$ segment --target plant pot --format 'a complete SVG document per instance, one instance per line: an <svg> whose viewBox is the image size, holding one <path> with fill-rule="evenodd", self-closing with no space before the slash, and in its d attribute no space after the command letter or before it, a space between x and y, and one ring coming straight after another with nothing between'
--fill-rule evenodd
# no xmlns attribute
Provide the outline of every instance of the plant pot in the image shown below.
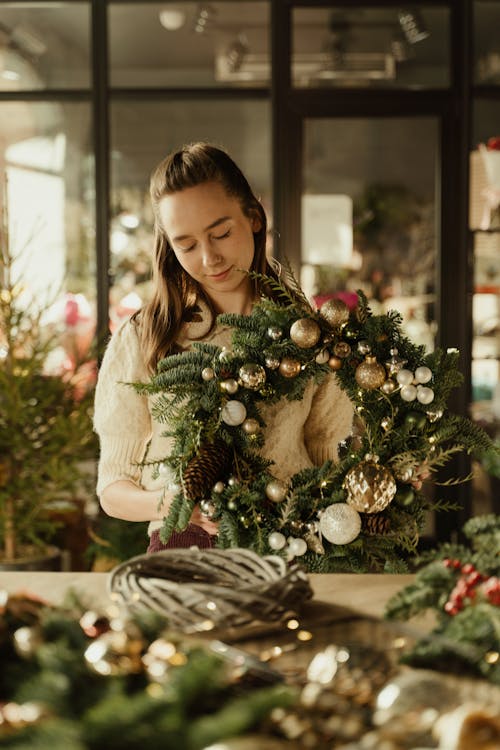
<svg viewBox="0 0 500 750"><path fill-rule="evenodd" d="M52 546L41 548L33 546L26 546L19 549L19 556L14 560L5 560L0 557L0 570L5 571L41 570L42 571L61 571L61 550L56 547Z"/></svg>

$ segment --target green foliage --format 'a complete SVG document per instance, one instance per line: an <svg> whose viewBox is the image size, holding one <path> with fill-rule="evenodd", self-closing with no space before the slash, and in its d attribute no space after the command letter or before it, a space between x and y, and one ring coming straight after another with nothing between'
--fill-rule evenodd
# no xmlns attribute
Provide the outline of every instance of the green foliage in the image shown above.
<svg viewBox="0 0 500 750"><path fill-rule="evenodd" d="M418 570L414 581L390 599L386 607L386 617L390 619L408 619L427 610L433 611L437 623L431 634L419 640L404 659L409 664L462 673L466 671L485 677L500 686L500 665L497 660L500 649L500 517L492 514L469 519L463 530L467 544L443 544L416 559Z"/></svg>
<svg viewBox="0 0 500 750"><path fill-rule="evenodd" d="M215 439L222 439L232 450L232 467L223 478L224 491L206 487L206 498L214 505L214 519L220 522L219 545L225 547L239 544L264 553L273 552L268 543L269 534L276 530L288 537L307 539L308 550L301 559L308 570L318 572L403 570L409 553L414 555L427 510L450 508L450 502L431 501L421 488L421 479L433 484L437 470L441 470L456 453L467 452L478 456L493 447L488 435L469 420L450 413L446 405L451 391L462 383L456 350L429 352L403 336L401 315L393 310L386 315L372 315L366 298L360 291L358 307L340 324L329 322L328 317L313 309L292 282L291 288L279 281L256 275L257 280L272 290L273 298L262 297L249 316L226 314L219 316L218 322L233 329L231 350L194 342L192 350L165 358L148 385L136 384L137 390L156 397L154 417L167 426L164 434L173 438L173 451L163 459L181 488L164 523L162 539L187 523L192 505L186 496L183 479L187 464ZM320 383L332 372L323 355L326 349L329 358L339 345L345 349L336 377L356 408L357 433L345 443L339 463L328 461L321 466L297 472L290 480L283 503L269 501L265 488L274 478L272 465L261 457L262 435L225 424L221 413L228 400L235 399L245 406L247 417L265 426L260 408L284 399L301 400L309 383ZM321 513L330 506L350 500L344 482L348 472L363 463L367 453L377 457L396 482L397 494L381 515L388 523L388 529L377 531L363 528L359 536L346 545L331 544L318 534ZM395 372L403 367L414 373L420 366L431 370L432 403L403 400ZM393 391L359 381L358 369L367 351L383 369L385 384L393 385ZM311 321L319 328L318 343L304 347L289 333L294 322L300 319ZM247 364L258 365L266 376L257 387L247 387L239 372ZM296 377L285 377L273 362L279 363L287 357L299 364ZM236 396L225 389L227 379L238 382ZM451 484L468 478L447 477L441 481ZM238 482L228 483L230 475Z"/></svg>
<svg viewBox="0 0 500 750"><path fill-rule="evenodd" d="M40 607L25 597L10 597L0 614L2 674L0 681L0 705L36 702L41 711L40 717L28 723L0 724L0 748L74 750L196 750L258 728L274 708L290 706L296 699L295 691L280 684L262 686L252 678L247 678L241 657L221 656L212 652L207 645L169 633L162 618L138 618L115 622L111 631L108 617L101 615L97 621L99 628L94 634L86 633L80 624L81 618L91 615L76 598L60 607ZM14 647L14 635L20 626L30 628L38 647L21 656ZM146 668L154 644L163 643L166 653L163 657L156 655L156 665L164 658L165 672L162 678L152 679ZM89 655L88 648L100 651L102 664L108 666L100 671L93 668L94 661Z"/></svg>
<svg viewBox="0 0 500 750"><path fill-rule="evenodd" d="M0 546L4 548L0 555L8 560L22 555L23 547L30 545L43 545L55 529L46 512L52 503L77 497L81 491L87 491L94 479L84 467L84 461L94 456L97 448L96 439L92 429L92 390L83 390L78 381L81 363L77 363L71 377L46 374L46 359L60 344L60 335L54 328L43 324L43 317L52 300L41 306L37 300L29 298L22 279L14 275L14 259L10 254L7 235L4 231L0 237L0 454Z"/></svg>

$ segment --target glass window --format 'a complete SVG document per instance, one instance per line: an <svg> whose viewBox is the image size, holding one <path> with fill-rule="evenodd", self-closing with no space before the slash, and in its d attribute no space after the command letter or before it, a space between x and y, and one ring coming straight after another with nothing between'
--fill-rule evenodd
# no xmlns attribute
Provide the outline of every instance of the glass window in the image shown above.
<svg viewBox="0 0 500 750"><path fill-rule="evenodd" d="M226 149L246 175L254 191L261 199L270 220L271 194L271 167L270 114L268 102L260 100L182 100L163 101L115 101L111 109L111 234L110 239L111 261L110 317L112 330L125 317L139 307L149 294L150 263L153 218L149 198L149 177L156 164L171 151L191 141L200 140L209 141Z"/></svg>
<svg viewBox="0 0 500 750"><path fill-rule="evenodd" d="M449 86L449 11L445 8L371 8L340 6L332 8L294 8L292 18L292 65L291 78L295 87L347 86L366 87L436 88Z"/></svg>
<svg viewBox="0 0 500 750"><path fill-rule="evenodd" d="M488 425L493 424L497 433L500 416L500 390L499 386L500 364L500 101L479 99L474 102L473 117L473 146L470 155L469 226L473 231L472 236L474 259L474 291L472 308L473 322L472 365L472 383L473 415Z"/></svg>
<svg viewBox="0 0 500 750"><path fill-rule="evenodd" d="M70 89L89 88L91 79L90 66L90 3L36 3L2 2L0 9L0 91L13 91L47 89Z"/></svg>
<svg viewBox="0 0 500 750"><path fill-rule="evenodd" d="M302 213L302 274L304 290L320 304L328 297L338 295L355 305L357 288L365 292L375 313L396 309L402 312L405 332L415 342L433 349L436 330L435 316L436 272L439 249L436 231L439 197L436 181L439 137L438 119L423 118L361 118L309 119L305 121L304 170Z"/></svg>
<svg viewBox="0 0 500 750"><path fill-rule="evenodd" d="M500 85L500 4L495 0L491 1L479 1L474 3L474 76L476 84L491 85Z"/></svg>
<svg viewBox="0 0 500 750"><path fill-rule="evenodd" d="M14 278L21 277L28 297L39 300L42 307L51 304L44 314L43 322L61 333L61 346L47 366L52 373L70 369L86 356L93 339L96 315L94 190L94 164L91 148L91 115L89 105L81 103L32 103L18 101L0 103L1 178L7 189L3 193L9 233L9 253L14 260Z"/></svg>
<svg viewBox="0 0 500 750"><path fill-rule="evenodd" d="M114 3L109 6L110 84L115 87L173 87L256 86L270 80L269 48L269 4L261 0L229 2L179 2Z"/></svg>

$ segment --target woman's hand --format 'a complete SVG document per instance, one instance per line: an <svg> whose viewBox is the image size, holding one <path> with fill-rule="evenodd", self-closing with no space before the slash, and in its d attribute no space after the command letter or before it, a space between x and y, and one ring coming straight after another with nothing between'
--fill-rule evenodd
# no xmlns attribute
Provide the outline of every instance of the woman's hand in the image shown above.
<svg viewBox="0 0 500 750"><path fill-rule="evenodd" d="M218 524L214 522L201 512L199 505L195 505L194 509L190 519L190 523L194 524L202 528L211 535L216 535L218 532Z"/></svg>

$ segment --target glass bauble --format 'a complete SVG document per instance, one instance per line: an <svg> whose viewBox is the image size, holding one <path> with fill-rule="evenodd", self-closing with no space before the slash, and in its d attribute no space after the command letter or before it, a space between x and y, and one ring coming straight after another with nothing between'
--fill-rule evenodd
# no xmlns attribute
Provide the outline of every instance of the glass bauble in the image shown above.
<svg viewBox="0 0 500 750"><path fill-rule="evenodd" d="M342 300L333 298L323 303L320 308L320 315L331 327L340 327L346 324L349 318L349 309L345 303Z"/></svg>
<svg viewBox="0 0 500 750"><path fill-rule="evenodd" d="M347 503L359 512L374 513L384 510L392 500L397 490L396 482L390 470L372 460L365 460L352 467L345 476L343 485L347 492Z"/></svg>
<svg viewBox="0 0 500 750"><path fill-rule="evenodd" d="M290 328L290 339L300 348L310 348L314 346L318 343L321 333L320 328L316 321L310 318L302 318L295 321Z"/></svg>
<svg viewBox="0 0 500 750"><path fill-rule="evenodd" d="M367 390L372 390L380 387L386 381L386 372L384 367L377 361L376 357L368 355L365 359L366 360L357 366L355 373L355 379L358 384L361 387Z"/></svg>
<svg viewBox="0 0 500 750"><path fill-rule="evenodd" d="M252 363L244 363L239 370L239 378L243 386L248 389L257 390L266 382L266 373L265 368L258 364Z"/></svg>

